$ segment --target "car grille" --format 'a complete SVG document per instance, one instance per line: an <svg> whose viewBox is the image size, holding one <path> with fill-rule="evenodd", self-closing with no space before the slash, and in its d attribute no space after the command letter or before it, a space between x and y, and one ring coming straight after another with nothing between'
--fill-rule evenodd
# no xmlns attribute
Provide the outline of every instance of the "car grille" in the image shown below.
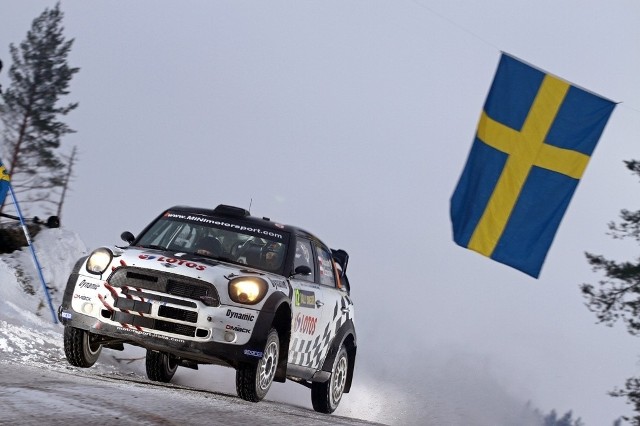
<svg viewBox="0 0 640 426"><path fill-rule="evenodd" d="M126 266L116 269L107 280L107 284L120 289L121 296L111 292L115 299L113 307L118 309L103 309L102 315L124 325L131 325L189 337L203 337L208 332L185 323L196 324L198 319L197 303L185 299L199 300L210 306L219 306L219 297L215 287L211 284L201 280L180 276L174 274ZM157 318L152 318L148 315L152 312L152 301L160 302L157 313Z"/></svg>
<svg viewBox="0 0 640 426"><path fill-rule="evenodd" d="M141 289L145 289L168 294L196 300L202 300L206 298L214 301L207 304L210 306L219 306L219 296L214 286L207 282L196 279L159 271L150 270L127 266L116 269L107 280L109 284L115 287L129 287L137 290Z"/></svg>

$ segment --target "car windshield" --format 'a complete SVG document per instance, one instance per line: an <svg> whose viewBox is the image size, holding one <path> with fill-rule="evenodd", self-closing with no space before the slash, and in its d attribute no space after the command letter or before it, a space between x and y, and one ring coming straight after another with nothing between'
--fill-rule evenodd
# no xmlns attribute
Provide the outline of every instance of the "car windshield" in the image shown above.
<svg viewBox="0 0 640 426"><path fill-rule="evenodd" d="M210 258L233 263L244 264L251 267L272 272L281 272L288 247L289 235L285 231L260 228L259 225L249 224L227 218L223 219L200 214L176 213L169 211L150 226L138 239L136 245L141 247L186 253L201 257Z"/></svg>

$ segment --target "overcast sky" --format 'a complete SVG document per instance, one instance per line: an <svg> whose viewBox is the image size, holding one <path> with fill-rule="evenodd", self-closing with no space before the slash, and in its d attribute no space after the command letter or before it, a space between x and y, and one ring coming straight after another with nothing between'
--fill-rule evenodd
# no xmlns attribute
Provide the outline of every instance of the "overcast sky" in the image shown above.
<svg viewBox="0 0 640 426"><path fill-rule="evenodd" d="M462 407L484 390L470 387L463 377L487 377L512 401L530 402L544 411L572 411L589 425L606 425L628 410L624 401L606 394L638 372L639 343L622 328L601 326L585 306L578 285L599 280L585 260L585 250L624 260L637 257L637 243L611 240L606 225L623 208L638 209L638 181L625 169L622 161L639 157L640 129L640 3L636 0L458 1L454 0L376 1L62 1L66 37L75 38L69 64L81 68L71 81L69 101L80 105L64 120L78 132L63 139L64 150L80 149L75 179L62 216L62 225L77 232L89 248L117 243L122 230L137 233L165 208L178 204L209 207L222 203L250 208L252 213L307 228L335 248L347 249L359 337L358 370L361 377L380 376L402 388L410 377L419 377L427 409L438 410L428 396L439 395L437 371L444 364L460 372L460 394L448 397ZM573 199L537 280L453 244L448 213L449 201L464 164L502 50L621 104L616 108ZM54 1L3 0L0 4L0 57L5 63L0 84L8 86L9 44L22 42L33 19Z"/></svg>

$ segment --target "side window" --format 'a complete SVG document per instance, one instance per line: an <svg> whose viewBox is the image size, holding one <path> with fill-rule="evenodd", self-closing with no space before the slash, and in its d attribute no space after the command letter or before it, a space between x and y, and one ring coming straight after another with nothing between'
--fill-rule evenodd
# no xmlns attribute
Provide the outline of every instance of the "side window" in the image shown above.
<svg viewBox="0 0 640 426"><path fill-rule="evenodd" d="M303 265L308 266L311 270L311 274L306 276L302 275L298 275L297 278L302 280L309 281L313 282L315 278L314 267L312 256L311 244L310 241L302 239L297 239L296 244L296 248L294 260L293 264L294 270L299 266Z"/></svg>
<svg viewBox="0 0 640 426"><path fill-rule="evenodd" d="M328 286L335 287L336 285L335 281L333 263L331 253L325 248L321 246L316 245L317 260L320 282L320 284Z"/></svg>

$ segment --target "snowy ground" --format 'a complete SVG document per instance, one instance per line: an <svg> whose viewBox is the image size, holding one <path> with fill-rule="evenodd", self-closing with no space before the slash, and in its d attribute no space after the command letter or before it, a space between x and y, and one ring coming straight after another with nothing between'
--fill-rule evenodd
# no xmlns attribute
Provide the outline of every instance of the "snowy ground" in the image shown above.
<svg viewBox="0 0 640 426"><path fill-rule="evenodd" d="M71 366L66 362L62 346L62 326L54 323L41 285L37 277L30 252L26 249L0 257L0 368L3 372L0 376L0 424L72 424L82 419L91 419L92 424L203 424L226 424L285 424L298 423L317 425L343 424L348 425L370 423L336 416L324 416L302 407L266 401L259 404L251 404L237 398L233 389L233 371L225 368L202 368L208 378L203 389L188 383L200 372L179 371L174 384L162 385L148 381L144 375L143 350L131 347L123 351L104 350L99 361L90 369L83 370ZM42 230L35 240L35 245L45 280L51 288L53 304L57 310L69 272L77 259L87 251L84 245L74 233L60 229ZM222 380L231 378L230 382L222 385Z"/></svg>
<svg viewBox="0 0 640 426"><path fill-rule="evenodd" d="M394 425L537 425L536 420L525 405L502 392L502 387L484 373L483 361L461 355L456 358L419 357L413 366L398 365L392 370L383 369L370 350L359 350L354 385L333 416L321 416L311 409L309 390L293 383L274 383L265 402L248 404L235 396L234 370L222 367L202 366L198 371L180 368L170 385L160 385L147 381L144 369L144 350L129 346L123 351L104 350L95 366L86 370L71 367L66 361L62 346L62 325L54 324L28 248L0 257L0 367L4 372L0 377L0 413L12 412L15 418L0 418L0 423L15 424L64 423L70 418L87 414L84 404L69 405L69 401L84 400L83 394L89 394L109 410L102 413L104 419L143 424L182 424L197 422L198 415L193 413L176 423L173 398L201 413L206 420L213 404L224 413L251 411L253 418L262 418L265 424L363 424L357 419ZM70 271L78 258L88 251L76 234L64 229L45 229L36 236L34 242L45 280L51 288L53 304L57 310ZM225 413L220 419L232 424L247 423L245 417L229 419ZM105 402L100 395L103 391L110 395L117 394L118 404L111 397ZM379 351L392 359L394 347ZM292 420L291 416L304 416L303 420ZM191 405L188 398L196 398Z"/></svg>

